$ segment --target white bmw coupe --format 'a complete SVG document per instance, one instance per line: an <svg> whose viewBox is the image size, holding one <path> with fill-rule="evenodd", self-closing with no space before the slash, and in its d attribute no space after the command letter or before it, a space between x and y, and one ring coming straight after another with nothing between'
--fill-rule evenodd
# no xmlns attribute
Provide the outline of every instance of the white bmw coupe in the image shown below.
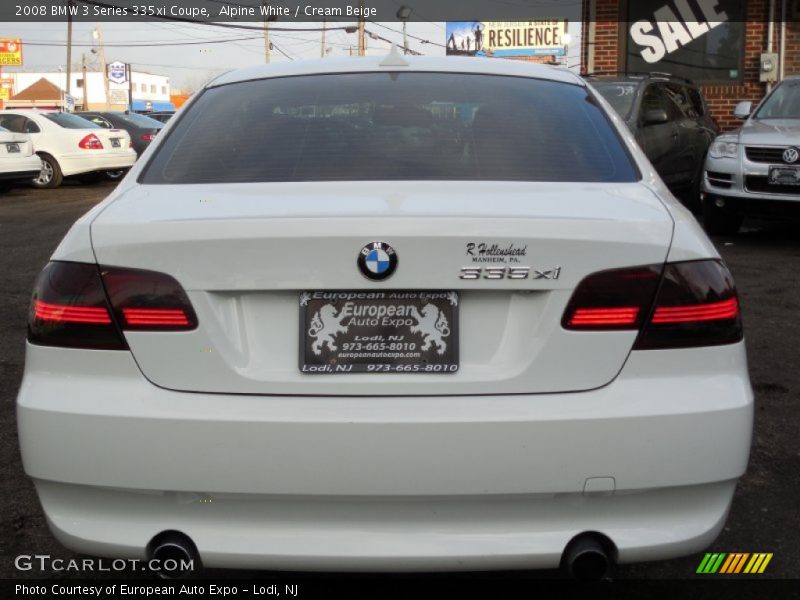
<svg viewBox="0 0 800 600"><path fill-rule="evenodd" d="M115 557L192 559L195 566L311 570L441 571L564 567L576 577L602 578L613 564L671 558L702 550L719 534L749 456L753 407L737 293L730 273L695 220L669 193L611 107L576 75L562 69L513 61L470 58L406 58L393 53L387 57L278 64L233 71L212 81L174 118L109 197L77 221L41 273L32 296L25 374L18 398L19 435L24 462L56 538L78 552Z"/></svg>

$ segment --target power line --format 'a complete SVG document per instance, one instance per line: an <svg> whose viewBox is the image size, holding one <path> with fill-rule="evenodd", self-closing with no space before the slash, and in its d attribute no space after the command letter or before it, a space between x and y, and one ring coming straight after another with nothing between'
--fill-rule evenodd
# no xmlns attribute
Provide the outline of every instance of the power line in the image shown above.
<svg viewBox="0 0 800 600"><path fill-rule="evenodd" d="M155 42L120 42L106 43L105 47L148 47L171 46L179 46L198 45L227 43L258 39L258 36L247 36L238 38L195 40L197 41L177 40L173 41L167 40ZM67 44L65 42L25 41L25 45L32 46L46 46L61 47ZM78 47L93 47L97 44L89 43L73 43L72 45Z"/></svg>
<svg viewBox="0 0 800 600"><path fill-rule="evenodd" d="M152 15L152 18L167 21L202 25L207 26L256 31L263 31L263 26L252 26L220 22L202 21L185 17L178 17L169 15ZM322 27L308 28L274 27L271 24L270 31L287 31L310 32L318 32L322 30ZM74 0L77 2L103 8L116 9L121 7L118 5L108 4L94 0ZM353 29L353 26L346 26L328 27L327 31Z"/></svg>
<svg viewBox="0 0 800 600"><path fill-rule="evenodd" d="M421 37L410 34L407 34L407 37L417 40L424 44L429 44L441 47L446 49L446 45L437 43ZM402 31L391 28L377 21L369 20L369 22L373 24L398 34L402 35Z"/></svg>

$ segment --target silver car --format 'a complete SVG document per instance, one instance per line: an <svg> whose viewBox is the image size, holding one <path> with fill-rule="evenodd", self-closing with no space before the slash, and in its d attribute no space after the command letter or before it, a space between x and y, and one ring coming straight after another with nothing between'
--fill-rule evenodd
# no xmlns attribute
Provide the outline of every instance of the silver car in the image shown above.
<svg viewBox="0 0 800 600"><path fill-rule="evenodd" d="M800 76L784 79L752 112L752 101L740 102L735 109L736 116L746 120L740 129L717 136L710 148L706 159L703 186L703 213L706 230L716 234L732 234L737 232L745 215L800 215Z"/></svg>

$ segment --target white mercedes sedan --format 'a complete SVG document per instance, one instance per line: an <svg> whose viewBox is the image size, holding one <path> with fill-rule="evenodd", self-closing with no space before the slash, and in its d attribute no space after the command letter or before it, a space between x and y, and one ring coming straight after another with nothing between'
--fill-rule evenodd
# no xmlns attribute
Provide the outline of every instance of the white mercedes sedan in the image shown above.
<svg viewBox="0 0 800 600"><path fill-rule="evenodd" d="M234 71L212 81L172 120L112 194L75 224L38 277L30 306L26 367L17 405L22 456L55 536L70 549L93 555L139 558L187 557L197 566L304 570L441 571L563 567L577 578L600 579L616 563L667 559L707 548L721 530L749 455L753 408L737 293L730 273L693 217L671 196L614 111L579 78L566 70L521 62L471 58L406 58L393 53L386 57L277 64Z"/></svg>
<svg viewBox="0 0 800 600"><path fill-rule="evenodd" d="M137 158L127 131L120 129L104 129L95 123L71 113L30 109L7 109L0 112L0 125L12 132L26 134L32 142L34 151L40 160L40 171L31 181L35 188L58 188L66 176L80 176L87 180L99 178L108 170L124 170L132 166Z"/></svg>

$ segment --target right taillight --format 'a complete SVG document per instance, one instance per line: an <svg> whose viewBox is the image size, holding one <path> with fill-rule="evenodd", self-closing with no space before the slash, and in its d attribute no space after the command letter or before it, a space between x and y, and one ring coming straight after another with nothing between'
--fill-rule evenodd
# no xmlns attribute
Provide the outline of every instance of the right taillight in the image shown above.
<svg viewBox="0 0 800 600"><path fill-rule="evenodd" d="M708 346L735 343L743 338L740 308L733 278L724 264L717 260L702 260L666 264L655 303L648 321L637 339L634 349L657 349Z"/></svg>
<svg viewBox="0 0 800 600"><path fill-rule="evenodd" d="M110 267L99 267L93 264L53 261L48 264L39 275L34 290L28 320L29 342L42 345L94 349L128 349L120 332L129 330L148 331L185 331L197 328L197 318L185 292L177 281L169 275L151 271Z"/></svg>
<svg viewBox="0 0 800 600"><path fill-rule="evenodd" d="M111 267L101 267L102 278L117 320L123 330L140 330L175 331L190 330L197 327L197 319L186 293L177 281L169 275L152 271Z"/></svg>
<svg viewBox="0 0 800 600"><path fill-rule="evenodd" d="M599 272L586 277L575 290L562 319L562 325L566 330L582 331L639 330L639 335L633 347L638 350L720 345L738 342L743 336L738 299L732 277L723 263L718 260L699 260L628 268Z"/></svg>

